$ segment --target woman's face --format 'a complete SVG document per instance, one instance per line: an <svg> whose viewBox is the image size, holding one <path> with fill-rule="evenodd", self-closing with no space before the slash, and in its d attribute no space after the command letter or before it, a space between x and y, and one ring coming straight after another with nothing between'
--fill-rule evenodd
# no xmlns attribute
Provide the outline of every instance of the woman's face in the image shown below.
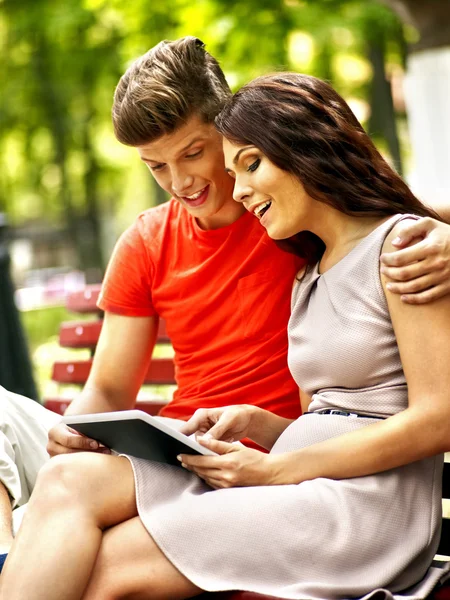
<svg viewBox="0 0 450 600"><path fill-rule="evenodd" d="M307 194L301 182L291 174L278 168L255 146L249 146L235 145L225 138L223 144L226 170L234 178L235 182L233 194L234 200L243 204L247 210L255 215L266 229L269 236L274 239L285 239L301 231L309 229L308 225L311 221L314 206L318 203Z"/></svg>

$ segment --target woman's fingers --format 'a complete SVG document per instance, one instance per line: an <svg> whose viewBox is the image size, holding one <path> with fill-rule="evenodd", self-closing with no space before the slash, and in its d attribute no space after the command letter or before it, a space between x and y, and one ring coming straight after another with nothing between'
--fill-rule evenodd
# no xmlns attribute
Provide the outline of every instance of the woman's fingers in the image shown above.
<svg viewBox="0 0 450 600"><path fill-rule="evenodd" d="M232 406L219 409L199 409L194 414L179 430L186 435L196 434L197 437L207 433L207 437L230 442L236 439L241 439L243 430L246 426L246 421L243 417L245 410L244 406L234 407Z"/></svg>
<svg viewBox="0 0 450 600"><path fill-rule="evenodd" d="M233 429L235 429L236 419L237 414L228 412L224 412L219 419L208 431L204 438L207 439L224 440L222 441L229 442L234 441ZM216 449L215 451L219 453ZM200 441L200 438L197 439Z"/></svg>
<svg viewBox="0 0 450 600"><path fill-rule="evenodd" d="M202 431L206 432L211 426L215 421L212 421L211 416L211 411L207 409L198 409L189 420L180 427L180 432L186 435L191 435L198 432Z"/></svg>

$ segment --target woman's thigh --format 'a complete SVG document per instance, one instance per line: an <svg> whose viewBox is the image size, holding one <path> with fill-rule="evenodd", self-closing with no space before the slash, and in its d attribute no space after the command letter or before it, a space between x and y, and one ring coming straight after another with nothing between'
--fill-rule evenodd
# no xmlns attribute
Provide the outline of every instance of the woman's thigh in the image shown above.
<svg viewBox="0 0 450 600"><path fill-rule="evenodd" d="M154 600L177 599L189 598L203 592L181 574L158 547L143 525L138 516L109 529L104 534L99 554L87 589L83 600L89 600L125 598L132 600L146 600L150 598Z"/></svg>

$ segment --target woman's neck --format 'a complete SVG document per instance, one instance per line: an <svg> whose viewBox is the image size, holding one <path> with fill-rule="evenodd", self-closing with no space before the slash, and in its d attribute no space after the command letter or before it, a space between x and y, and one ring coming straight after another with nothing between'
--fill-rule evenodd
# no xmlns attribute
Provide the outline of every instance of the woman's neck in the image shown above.
<svg viewBox="0 0 450 600"><path fill-rule="evenodd" d="M320 272L323 273L327 270L332 267L343 258L364 238L389 217L382 217L378 216L374 217L355 217L344 214L326 205L323 205L324 210L319 211L323 213L315 219L316 226L311 230L324 241L326 248L324 253L320 261Z"/></svg>

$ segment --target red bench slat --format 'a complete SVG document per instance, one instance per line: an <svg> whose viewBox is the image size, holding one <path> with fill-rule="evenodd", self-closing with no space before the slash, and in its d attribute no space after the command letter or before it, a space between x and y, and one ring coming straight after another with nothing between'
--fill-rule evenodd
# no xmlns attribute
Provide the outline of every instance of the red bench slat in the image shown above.
<svg viewBox="0 0 450 600"><path fill-rule="evenodd" d="M55 362L53 366L52 380L61 383L84 384L88 378L92 364L92 360L85 360L83 361L61 361ZM175 381L174 364L172 358L152 358L150 366L144 380L144 384L165 385L175 385Z"/></svg>
<svg viewBox="0 0 450 600"><path fill-rule="evenodd" d="M435 592L430 599L431 600L450 600L450 582L445 584L442 588Z"/></svg>
<svg viewBox="0 0 450 600"><path fill-rule="evenodd" d="M77 348L94 348L97 344L102 326L102 320L99 319L94 321L78 322L65 322L61 324L59 334L59 343L62 347Z"/></svg>
<svg viewBox="0 0 450 600"><path fill-rule="evenodd" d="M59 343L62 347L75 348L86 348L93 349L97 344L102 326L102 319L88 321L74 321L61 323L59 337ZM158 331L157 343L169 343L170 340L167 334L165 322L160 319Z"/></svg>
<svg viewBox="0 0 450 600"><path fill-rule="evenodd" d="M70 293L67 297L66 306L69 311L80 313L85 313L100 312L96 305L101 288L101 284L95 284L93 285L89 285L77 292Z"/></svg>
<svg viewBox="0 0 450 600"><path fill-rule="evenodd" d="M156 398L154 399L147 399L137 400L135 408L143 411L151 415L157 415L162 408L168 403L160 398ZM57 413L63 415L68 407L71 401L70 399L62 398L50 398L45 400L45 406L47 409Z"/></svg>

